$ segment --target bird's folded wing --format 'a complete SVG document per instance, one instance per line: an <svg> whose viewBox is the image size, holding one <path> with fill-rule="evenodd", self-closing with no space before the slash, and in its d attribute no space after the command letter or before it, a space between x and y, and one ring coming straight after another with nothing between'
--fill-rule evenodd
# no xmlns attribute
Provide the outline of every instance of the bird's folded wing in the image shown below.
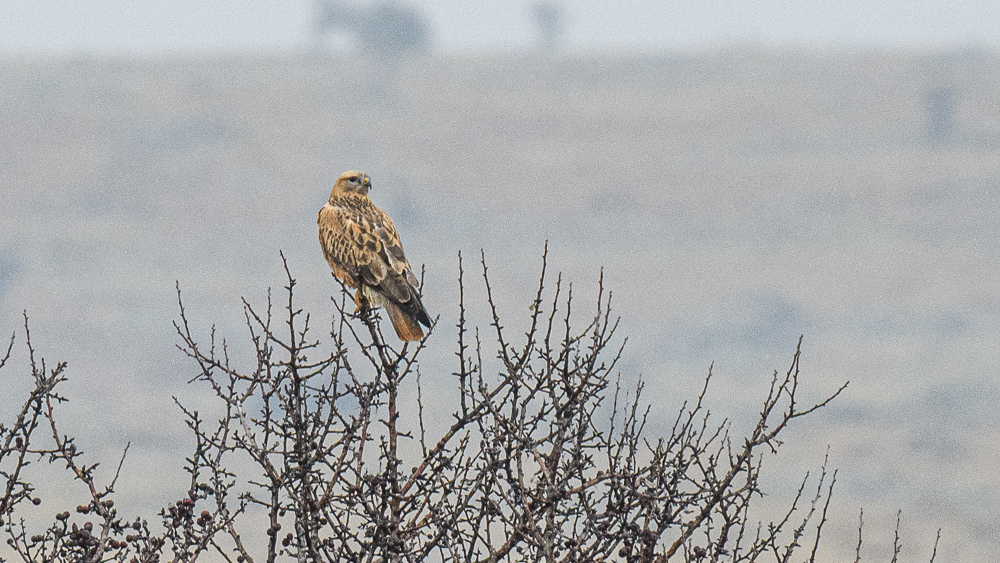
<svg viewBox="0 0 1000 563"><path fill-rule="evenodd" d="M340 207L326 206L321 210L318 221L324 241L323 247L329 261L336 264L356 280L383 293L387 297L399 302L408 302L418 282L405 257L398 235L390 218L378 208L365 209L366 213Z"/></svg>

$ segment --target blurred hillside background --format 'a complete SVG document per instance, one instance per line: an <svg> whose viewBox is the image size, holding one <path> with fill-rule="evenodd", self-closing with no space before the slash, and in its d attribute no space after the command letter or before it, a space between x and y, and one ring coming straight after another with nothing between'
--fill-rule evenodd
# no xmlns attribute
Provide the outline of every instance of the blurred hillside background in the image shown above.
<svg viewBox="0 0 1000 563"><path fill-rule="evenodd" d="M663 422L694 393L714 360L713 412L749 424L773 369L786 369L801 333L807 396L818 399L850 379L845 396L792 429L786 449L767 462L775 506L785 505L806 471L818 469L829 444L830 466L839 469L826 550L831 558L853 557L858 511L864 506L869 557L885 559L897 508L903 511L904 560L927 560L939 526L941 561L991 561L1000 546L1000 383L1000 234L1000 4L908 2L765 3L553 2L328 3L260 1L68 2L15 0L0 6L0 334L17 331L26 309L39 353L70 364L65 415L84 449L113 466L126 442L133 442L122 483L123 512L174 500L163 484L184 481L180 460L191 446L170 395L198 402L198 390L185 384L194 371L174 347L175 281L180 283L190 315L205 335L213 322L230 342L245 336L240 296L258 305L283 283L279 249L299 282L299 302L323 326L333 314L334 283L316 242L315 217L340 171L361 168L373 177L372 199L394 217L412 264L426 264L426 307L442 317L425 357L424 385L451 394L457 294L457 251L464 251L472 301L483 296L474 265L482 248L511 326L526 316L546 239L552 267L573 282L584 320L602 267L629 340L622 369L630 378L641 372ZM1 410L21 399L29 383L8 366L2 376ZM486 327L481 302L472 313Z"/></svg>

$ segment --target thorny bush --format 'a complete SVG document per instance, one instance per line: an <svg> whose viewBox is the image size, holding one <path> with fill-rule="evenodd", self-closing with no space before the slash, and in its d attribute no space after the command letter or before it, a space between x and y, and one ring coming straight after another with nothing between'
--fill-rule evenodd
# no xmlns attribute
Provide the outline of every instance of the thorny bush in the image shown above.
<svg viewBox="0 0 1000 563"><path fill-rule="evenodd" d="M798 350L787 372L776 372L763 395L759 419L747 436L733 437L728 422L712 423L704 403L711 370L699 395L679 410L667 435L649 433L650 407L642 401L642 381L615 371L625 341L617 339L610 294L599 281L596 308L579 324L571 288L547 278L545 254L525 333L512 335L500 319L485 258L480 265L492 322L484 331L466 324L465 274L460 254L456 372L429 376L454 380L455 395L450 401L423 397L419 359L428 341L401 345L384 337L378 311L356 310L346 289L336 297L329 341L316 339L310 317L293 301L296 282L283 259L287 280L279 307L269 299L260 309L243 300L249 339L256 354L250 370L236 368L225 341L216 341L214 327L207 344L196 340L178 288L180 349L198 366L193 377L216 398L219 414L208 419L178 402L194 443L184 468L190 476L188 489L154 518L125 519L113 503L118 471L108 485L99 485L73 439L60 431L54 407L65 400L55 389L65 378L65 363L50 369L33 351L25 317L25 329L34 388L20 410L0 422L0 518L7 537L7 557L28 561L239 561L469 562L520 561L571 562L612 561L787 561L795 550L814 560L835 478L824 471L807 494L805 479L780 520L764 524L751 521L750 506L760 495L761 460L780 446L779 437L793 420L808 415L837 396L843 387L816 403L801 406ZM90 502L55 514L50 525L37 528L18 514L18 508L42 502L27 470L38 460L63 464L85 488ZM446 404L456 405L448 423L426 420L425 409L440 413ZM13 337L0 366L11 356Z"/></svg>

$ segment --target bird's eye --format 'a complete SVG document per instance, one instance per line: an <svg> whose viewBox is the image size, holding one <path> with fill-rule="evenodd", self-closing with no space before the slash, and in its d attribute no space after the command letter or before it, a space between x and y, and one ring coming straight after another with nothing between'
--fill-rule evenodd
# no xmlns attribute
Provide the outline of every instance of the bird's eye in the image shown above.
<svg viewBox="0 0 1000 563"><path fill-rule="evenodd" d="M348 181L352 183L356 183L358 182L358 178L357 176L353 176L349 178L348 177Z"/></svg>

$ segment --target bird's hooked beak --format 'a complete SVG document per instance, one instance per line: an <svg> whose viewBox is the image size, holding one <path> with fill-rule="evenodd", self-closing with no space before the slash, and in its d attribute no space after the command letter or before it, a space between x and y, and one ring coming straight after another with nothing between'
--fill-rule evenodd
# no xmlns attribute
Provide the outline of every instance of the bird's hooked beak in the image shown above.
<svg viewBox="0 0 1000 563"><path fill-rule="evenodd" d="M371 189L371 183L369 177L365 174L362 178L362 186L367 189Z"/></svg>

